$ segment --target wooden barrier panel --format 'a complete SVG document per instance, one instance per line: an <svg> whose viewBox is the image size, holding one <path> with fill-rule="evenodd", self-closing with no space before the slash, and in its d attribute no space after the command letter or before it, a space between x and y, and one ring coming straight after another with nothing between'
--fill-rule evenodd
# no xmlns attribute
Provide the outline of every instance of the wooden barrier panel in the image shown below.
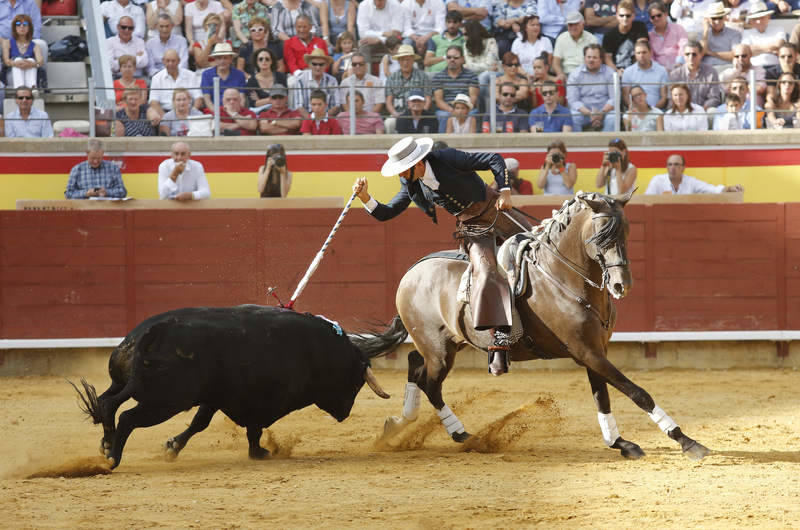
<svg viewBox="0 0 800 530"><path fill-rule="evenodd" d="M276 286L281 297L287 301L338 216L340 208L281 209L229 208L222 209L26 211L0 211L0 338L13 339L123 336L143 318L174 308L197 305L275 304L266 294L269 286ZM629 204L626 210L630 225L628 252L635 283L629 297L617 302L619 313L617 331L758 330L800 329L800 204ZM324 314L351 329L394 316L394 292L407 267L429 252L455 247L453 219L443 214L437 226L415 208L389 223L378 223L362 210L351 211L297 305L298 310ZM527 213L542 218L549 216L554 206L539 204L523 207Z"/></svg>

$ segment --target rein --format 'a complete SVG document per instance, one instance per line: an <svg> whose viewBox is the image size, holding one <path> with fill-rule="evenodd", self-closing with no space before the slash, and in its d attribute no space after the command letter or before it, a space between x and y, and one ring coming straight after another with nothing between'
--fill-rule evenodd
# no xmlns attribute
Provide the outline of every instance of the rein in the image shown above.
<svg viewBox="0 0 800 530"><path fill-rule="evenodd" d="M584 269L562 254L557 248L552 246L543 240L539 239L542 247L584 280L588 284L603 292L610 278L609 268L628 265L627 257L613 264L607 264L602 254L598 252L595 259L602 271L602 276L600 284L592 280ZM526 260L531 263L547 278L585 309L597 317L604 329L610 329L611 312L608 310L608 317L604 319L599 310L587 300L573 291L551 273L543 268L540 263L526 256ZM607 213L596 213L591 216L592 220L605 217L612 217ZM610 295L606 293L607 307L611 304Z"/></svg>

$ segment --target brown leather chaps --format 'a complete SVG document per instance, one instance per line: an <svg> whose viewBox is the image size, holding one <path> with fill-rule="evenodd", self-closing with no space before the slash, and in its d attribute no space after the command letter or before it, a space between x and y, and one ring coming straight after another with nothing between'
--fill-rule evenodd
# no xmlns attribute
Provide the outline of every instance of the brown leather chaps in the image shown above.
<svg viewBox="0 0 800 530"><path fill-rule="evenodd" d="M462 251L468 255L472 266L472 279L470 291L470 304L472 312L473 323L476 330L485 330L493 328L509 328L512 324L512 297L508 283L497 270L496 253L497 239L503 240L524 230L507 217L510 216L528 231L533 227L525 216L513 210L505 212L498 211L495 205L500 193L487 186L486 200L474 203L457 215L457 235L460 239Z"/></svg>

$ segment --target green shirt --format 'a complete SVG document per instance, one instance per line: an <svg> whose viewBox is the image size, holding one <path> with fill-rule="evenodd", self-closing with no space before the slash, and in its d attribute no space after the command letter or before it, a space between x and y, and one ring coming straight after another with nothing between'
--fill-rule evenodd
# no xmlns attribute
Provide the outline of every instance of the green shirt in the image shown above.
<svg viewBox="0 0 800 530"><path fill-rule="evenodd" d="M444 57L446 52L447 48L453 45L457 45L461 47L463 52L465 44L465 38L461 33L454 39L450 39L446 31L441 34L435 35L427 42L427 52L432 52L437 57ZM425 69L431 74L442 71L446 68L446 61L442 61Z"/></svg>

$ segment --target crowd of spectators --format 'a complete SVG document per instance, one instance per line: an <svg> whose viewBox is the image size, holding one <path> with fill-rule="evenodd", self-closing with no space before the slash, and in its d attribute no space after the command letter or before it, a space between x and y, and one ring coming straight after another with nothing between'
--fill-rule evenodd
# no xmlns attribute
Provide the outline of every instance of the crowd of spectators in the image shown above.
<svg viewBox="0 0 800 530"><path fill-rule="evenodd" d="M208 114L222 114L222 134L338 134L349 129L352 116L357 135L431 130L430 113L436 117L435 133L490 132L488 117L493 105L497 118L495 132L576 132L588 130L700 130L749 127L749 108L761 113L759 126L786 128L797 123L800 25L789 35L771 21L774 14L792 12L792 2L746 2L607 0L590 4L579 0L243 0L151 0L107 0L100 3L117 101L115 136L207 134L209 127L190 127L192 120L208 121ZM36 89L47 52L39 45L42 18L35 0L1 0L0 5L0 40L6 86ZM751 103L749 91L732 92L735 83L747 82L754 73L756 99ZM176 90L181 89L181 110L172 108ZM614 87L617 76L621 81L621 105ZM240 99L235 110L231 100L235 91ZM214 79L219 81L219 93L214 93ZM488 94L493 80L497 91Z"/></svg>

